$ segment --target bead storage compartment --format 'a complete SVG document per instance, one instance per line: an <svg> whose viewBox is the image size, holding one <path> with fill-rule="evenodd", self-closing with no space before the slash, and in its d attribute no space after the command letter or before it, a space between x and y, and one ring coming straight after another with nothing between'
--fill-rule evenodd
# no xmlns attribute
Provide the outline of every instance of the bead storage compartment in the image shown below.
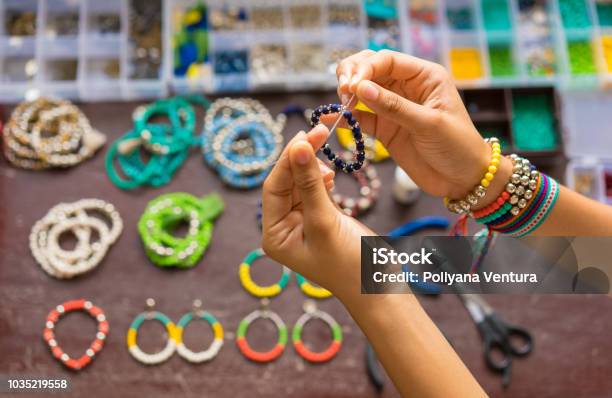
<svg viewBox="0 0 612 398"><path fill-rule="evenodd" d="M17 101L21 100L34 81L38 79L38 64L36 48L36 36L39 29L39 22L37 0L5 0L0 6L0 22L3 26L0 30L0 98L9 101Z"/></svg>
<svg viewBox="0 0 612 398"><path fill-rule="evenodd" d="M538 162L554 163L556 158L563 150L563 144L560 129L559 113L557 96L553 88L541 87L542 88L511 89L485 89L463 90L461 94L467 109L478 131L485 137L498 136L503 151L516 153L531 158L537 158Z"/></svg>
<svg viewBox="0 0 612 398"><path fill-rule="evenodd" d="M565 154L569 161L566 170L566 183L569 188L574 189L604 203L612 204L612 181L611 177L612 165L612 156L609 151L612 146L612 113L608 110L612 109L612 98L606 92L593 92L577 91L564 93L562 97L562 106L563 124L565 132Z"/></svg>
<svg viewBox="0 0 612 398"><path fill-rule="evenodd" d="M122 64L121 58L123 45L122 39L123 31L126 27L122 20L122 0L110 0L102 2L94 0L83 0L81 7L83 15L82 21L84 42L87 44L82 47L79 69L80 96L86 100L114 99L121 90L121 81L126 65Z"/></svg>

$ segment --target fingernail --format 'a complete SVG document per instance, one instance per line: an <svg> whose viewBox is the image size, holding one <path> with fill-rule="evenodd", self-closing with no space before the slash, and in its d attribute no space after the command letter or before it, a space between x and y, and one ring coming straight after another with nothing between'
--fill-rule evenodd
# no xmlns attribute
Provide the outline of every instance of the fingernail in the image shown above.
<svg viewBox="0 0 612 398"><path fill-rule="evenodd" d="M359 75L354 75L351 80L350 85L350 87L354 87L355 86L359 83L360 79Z"/></svg>
<svg viewBox="0 0 612 398"><path fill-rule="evenodd" d="M363 99L372 101L376 100L379 94L379 90L378 89L374 84L374 83L368 81L364 81L361 86L360 91L361 95Z"/></svg>
<svg viewBox="0 0 612 398"><path fill-rule="evenodd" d="M344 93L341 96L341 103L345 105L347 105L348 100L349 102L350 96L348 94Z"/></svg>

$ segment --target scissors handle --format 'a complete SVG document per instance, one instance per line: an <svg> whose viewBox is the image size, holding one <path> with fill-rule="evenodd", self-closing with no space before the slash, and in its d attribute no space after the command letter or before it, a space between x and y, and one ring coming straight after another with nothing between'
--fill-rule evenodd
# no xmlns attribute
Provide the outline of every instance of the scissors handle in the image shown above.
<svg viewBox="0 0 612 398"><path fill-rule="evenodd" d="M512 365L512 355L510 347L502 340L498 338L493 333L486 333L484 336L484 356L487 366L492 370L503 373Z"/></svg>
<svg viewBox="0 0 612 398"><path fill-rule="evenodd" d="M533 348L533 339L530 333L525 329L514 325L508 324L494 314L490 314L485 317L485 319L500 336L503 341L507 346L511 354L515 356L525 356L532 352Z"/></svg>

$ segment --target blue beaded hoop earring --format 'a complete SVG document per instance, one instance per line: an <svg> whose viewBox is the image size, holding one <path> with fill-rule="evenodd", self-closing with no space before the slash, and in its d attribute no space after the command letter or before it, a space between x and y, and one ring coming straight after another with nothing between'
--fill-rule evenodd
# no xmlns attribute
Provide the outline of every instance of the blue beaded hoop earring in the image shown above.
<svg viewBox="0 0 612 398"><path fill-rule="evenodd" d="M354 155L353 161L346 161L334 153L327 142L321 149L321 150L338 170L348 173L361 169L365 160L365 146L359 123L353 116L351 111L345 106L341 104L329 104L325 105L321 105L315 109L312 113L310 121L313 128L320 123L321 116L332 113L339 113L344 117L352 132L355 142L356 151Z"/></svg>

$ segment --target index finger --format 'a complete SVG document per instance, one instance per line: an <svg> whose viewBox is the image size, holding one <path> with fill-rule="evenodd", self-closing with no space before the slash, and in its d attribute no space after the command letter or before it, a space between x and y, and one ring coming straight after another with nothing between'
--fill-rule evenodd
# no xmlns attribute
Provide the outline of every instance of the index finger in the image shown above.
<svg viewBox="0 0 612 398"><path fill-rule="evenodd" d="M377 81L387 77L396 80L410 81L421 74L434 70L436 68L436 64L413 56L398 52L389 50L382 50L371 56L362 60L357 67L355 72L349 84L349 91L355 92L359 81L366 80Z"/></svg>

